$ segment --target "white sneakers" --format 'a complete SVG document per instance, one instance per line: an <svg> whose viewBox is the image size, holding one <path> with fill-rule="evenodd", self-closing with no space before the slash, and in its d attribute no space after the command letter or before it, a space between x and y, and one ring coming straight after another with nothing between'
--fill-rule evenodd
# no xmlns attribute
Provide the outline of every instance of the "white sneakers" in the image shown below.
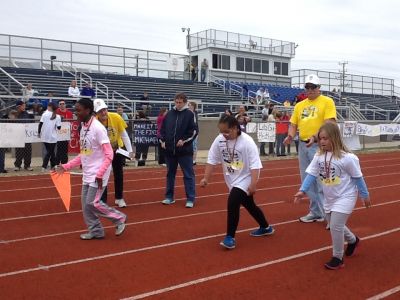
<svg viewBox="0 0 400 300"><path fill-rule="evenodd" d="M118 207L122 208L127 207L127 205L125 201L123 200L125 199L116 199L115 202L116 205L118 205Z"/></svg>

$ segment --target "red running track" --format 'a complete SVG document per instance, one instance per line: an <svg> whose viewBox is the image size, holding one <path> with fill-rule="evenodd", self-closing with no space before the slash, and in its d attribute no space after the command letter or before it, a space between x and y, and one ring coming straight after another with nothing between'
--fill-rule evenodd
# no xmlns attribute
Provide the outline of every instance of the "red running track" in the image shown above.
<svg viewBox="0 0 400 300"><path fill-rule="evenodd" d="M275 225L276 235L254 239L248 232L257 226L243 209L236 239L237 247L232 251L223 250L218 244L225 234L227 189L220 172L213 177L213 182L205 189L198 188L196 206L192 209L184 208L184 190L181 176L177 181L176 204L164 207L160 202L163 198L165 181L165 169L139 169L125 171L125 199L129 205L124 211L128 216L128 227L121 237L114 236L114 229L107 220L102 220L106 228L106 240L80 241L79 234L85 231L80 208L80 176L73 176L73 195L71 212L65 212L48 175L0 178L0 299L143 299L297 299L365 299L369 297L395 299L400 298L400 228L398 213L400 206L400 152L387 153L360 155L361 163L373 204L371 209L365 209L359 204L349 220L349 227L362 238L361 245L354 257L344 259L346 267L338 271L326 271L322 265L331 257L331 244L329 232L325 230L323 224L301 224L296 219L307 212L308 204L293 205L292 199L299 186L298 166L296 159L265 161L256 197L271 224ZM205 167L196 165L197 182L201 179Z"/></svg>

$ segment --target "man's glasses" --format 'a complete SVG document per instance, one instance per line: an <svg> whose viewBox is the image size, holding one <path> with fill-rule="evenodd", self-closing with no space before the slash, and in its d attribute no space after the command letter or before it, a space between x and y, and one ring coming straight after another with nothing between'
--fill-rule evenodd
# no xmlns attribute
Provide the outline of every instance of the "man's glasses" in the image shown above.
<svg viewBox="0 0 400 300"><path fill-rule="evenodd" d="M312 89L310 90L314 90L319 87L316 85L307 85L303 88L305 88L305 90Z"/></svg>

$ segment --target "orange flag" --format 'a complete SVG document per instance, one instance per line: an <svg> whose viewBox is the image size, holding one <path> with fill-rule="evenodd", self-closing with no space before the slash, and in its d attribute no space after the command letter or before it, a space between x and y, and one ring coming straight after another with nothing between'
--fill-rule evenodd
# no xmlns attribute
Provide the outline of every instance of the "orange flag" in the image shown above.
<svg viewBox="0 0 400 300"><path fill-rule="evenodd" d="M67 211L70 211L71 189L70 174L69 172L65 172L61 174L60 174L56 172L50 172L50 175L53 182L62 200Z"/></svg>

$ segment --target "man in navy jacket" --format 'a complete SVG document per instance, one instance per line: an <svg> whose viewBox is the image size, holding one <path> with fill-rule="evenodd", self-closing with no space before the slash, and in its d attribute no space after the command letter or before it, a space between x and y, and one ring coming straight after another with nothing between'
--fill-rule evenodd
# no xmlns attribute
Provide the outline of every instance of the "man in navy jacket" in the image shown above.
<svg viewBox="0 0 400 300"><path fill-rule="evenodd" d="M174 191L175 179L178 163L183 171L185 190L187 199L186 204L186 208L193 208L195 199L195 176L193 168L193 149L192 142L197 133L194 113L188 109L187 102L187 96L183 93L178 93L174 98L175 107L167 113L163 122L160 132L161 147L165 149L165 156L167 167L167 183L165 199L161 203L168 205L175 203L174 196Z"/></svg>

